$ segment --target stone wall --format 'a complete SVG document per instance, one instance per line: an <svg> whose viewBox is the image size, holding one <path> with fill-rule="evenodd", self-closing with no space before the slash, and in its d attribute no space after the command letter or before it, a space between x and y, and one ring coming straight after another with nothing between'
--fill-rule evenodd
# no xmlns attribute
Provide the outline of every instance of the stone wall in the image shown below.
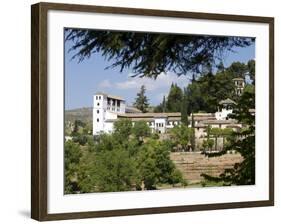
<svg viewBox="0 0 281 224"><path fill-rule="evenodd" d="M194 183L198 183L204 179L201 175L201 173L205 173L213 176L217 176L223 172L227 168L232 168L235 163L243 161L241 155L237 153L227 154L222 156L209 158L203 155L199 152L173 152L170 156L176 166L182 173L184 177L188 182L192 184Z"/></svg>

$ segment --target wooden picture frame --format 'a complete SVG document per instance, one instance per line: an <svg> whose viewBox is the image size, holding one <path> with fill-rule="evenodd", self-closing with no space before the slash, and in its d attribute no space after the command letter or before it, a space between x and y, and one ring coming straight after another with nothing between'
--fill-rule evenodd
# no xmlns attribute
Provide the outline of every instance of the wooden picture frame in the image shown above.
<svg viewBox="0 0 281 224"><path fill-rule="evenodd" d="M31 37L32 41L31 48L31 57L32 61L31 66L31 128L32 139L31 142L31 177L31 217L39 221L101 217L150 214L193 211L251 207L270 206L274 206L274 18L266 17L231 15L175 11L153 10L148 9L126 8L80 5L49 3L39 3L31 6ZM111 210L55 213L48 213L48 137L47 131L48 121L47 117L48 111L48 78L47 74L48 68L47 63L48 57L47 53L48 33L48 13L50 10L57 11L77 12L86 13L96 13L159 17L172 18L179 18L198 19L214 21L244 22L264 24L269 24L269 118L269 175L268 185L269 191L268 200L247 201L239 202L173 206L137 208Z"/></svg>

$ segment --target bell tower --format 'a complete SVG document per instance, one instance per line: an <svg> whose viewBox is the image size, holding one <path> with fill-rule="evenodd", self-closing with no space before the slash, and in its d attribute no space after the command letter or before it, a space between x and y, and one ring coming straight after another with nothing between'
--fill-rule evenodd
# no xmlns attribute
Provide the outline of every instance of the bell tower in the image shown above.
<svg viewBox="0 0 281 224"><path fill-rule="evenodd" d="M244 79L242 78L234 78L233 80L235 87L235 93L237 96L241 96L243 92L245 85Z"/></svg>
<svg viewBox="0 0 281 224"><path fill-rule="evenodd" d="M93 97L93 135L97 135L104 131L104 127L105 112L106 102L106 97L104 94L100 93L96 93Z"/></svg>

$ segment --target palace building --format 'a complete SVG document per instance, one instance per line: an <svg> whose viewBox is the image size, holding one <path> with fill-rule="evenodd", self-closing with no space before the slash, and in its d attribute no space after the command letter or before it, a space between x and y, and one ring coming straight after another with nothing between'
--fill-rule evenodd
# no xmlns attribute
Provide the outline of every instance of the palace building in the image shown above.
<svg viewBox="0 0 281 224"><path fill-rule="evenodd" d="M138 121L145 121L150 128L153 133L166 133L170 129L181 123L181 113L177 112L169 113L143 113L135 108L126 106L125 101L122 97L110 95L102 92L97 92L93 97L93 135L98 135L104 133L112 133L114 126L114 122L119 119L126 118L131 120L133 125ZM220 102L219 110L215 113L197 113L193 114L195 128L201 133L200 129L205 129L209 125L212 127L220 127L218 128L233 127L237 128L241 127L236 125L236 121L228 118L228 115L232 113L232 108L236 103L229 99L227 99ZM187 119L191 122L191 116Z"/></svg>
<svg viewBox="0 0 281 224"><path fill-rule="evenodd" d="M97 92L93 97L93 135L96 136L105 133L111 134L114 130L114 124L117 120L125 118L131 120L133 126L137 121L145 121L150 128L152 133L164 134L169 132L169 130L176 126L181 124L181 112L165 113L143 113L136 108L127 106L125 101L121 96L116 96L101 92ZM196 143L198 149L206 137L206 131L207 127L224 129L225 128L230 128L236 131L242 128L242 124L240 124L235 120L230 118L229 115L232 114L236 102L228 98L219 102L218 109L216 113L194 113L193 115ZM237 95L241 95L244 89L244 79L240 78L233 79L235 87L235 92ZM249 111L253 114L256 112L254 108ZM188 121L192 121L192 117L188 117Z"/></svg>

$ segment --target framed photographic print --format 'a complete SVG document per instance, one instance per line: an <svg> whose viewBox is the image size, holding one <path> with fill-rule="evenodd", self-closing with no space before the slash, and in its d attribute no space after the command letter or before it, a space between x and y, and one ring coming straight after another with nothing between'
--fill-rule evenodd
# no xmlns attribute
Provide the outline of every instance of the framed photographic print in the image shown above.
<svg viewBox="0 0 281 224"><path fill-rule="evenodd" d="M272 206L274 202L274 18L187 12L48 3L32 4L32 66L32 208L31 217L39 221L66 219L147 214L264 206Z"/></svg>

